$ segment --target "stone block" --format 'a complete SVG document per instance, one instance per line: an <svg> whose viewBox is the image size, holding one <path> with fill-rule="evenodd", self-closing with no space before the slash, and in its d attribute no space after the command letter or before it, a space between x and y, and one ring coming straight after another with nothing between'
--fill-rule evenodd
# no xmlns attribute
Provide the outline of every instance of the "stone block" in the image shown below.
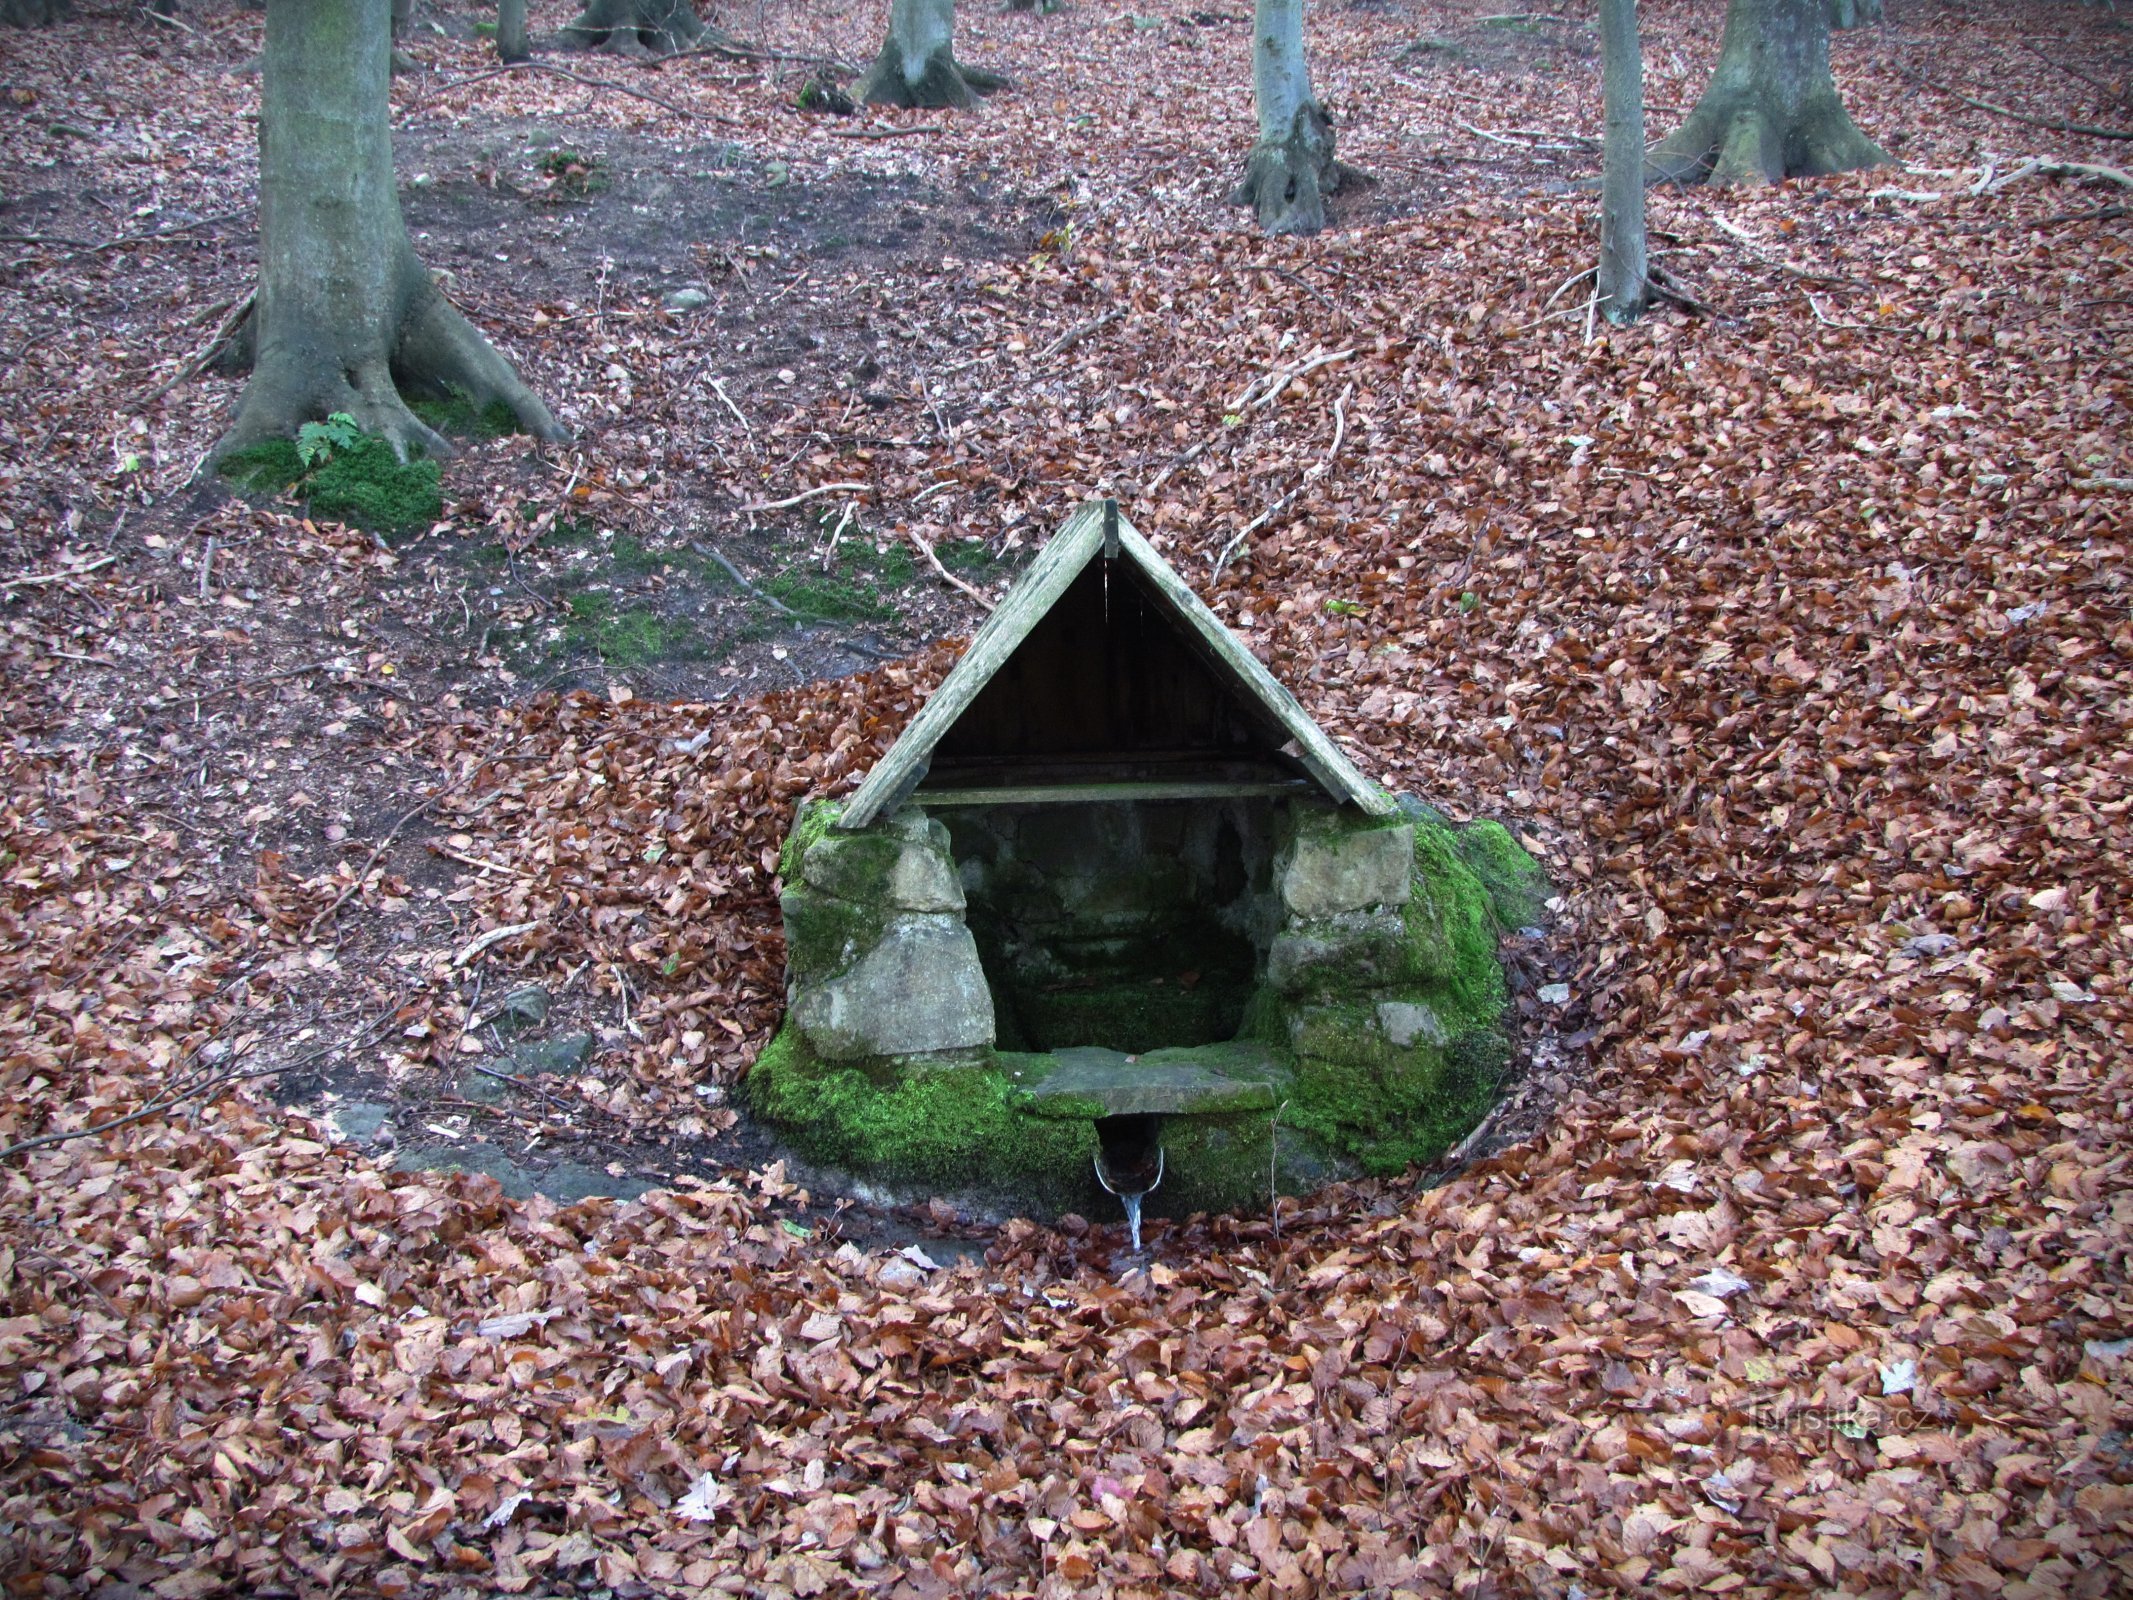
<svg viewBox="0 0 2133 1600"><path fill-rule="evenodd" d="M1283 904L1290 915L1308 920L1376 907L1398 907L1408 900L1414 860L1414 832L1411 824L1352 829L1324 825L1305 825L1287 852L1280 879Z"/></svg>
<svg viewBox="0 0 2133 1600"><path fill-rule="evenodd" d="M850 1061L891 1056L924 1056L992 1046L995 1016L974 940L959 918L948 914L912 914L890 920L879 941L843 975L814 985L796 984L791 1011L809 1046L826 1061Z"/></svg>
<svg viewBox="0 0 2133 1600"><path fill-rule="evenodd" d="M1287 928L1273 939L1268 949L1266 977L1279 993L1293 998L1321 990L1351 991L1372 986L1385 987L1401 982L1409 966L1406 926L1398 909L1380 908L1346 913Z"/></svg>
<svg viewBox="0 0 2133 1600"><path fill-rule="evenodd" d="M1434 1010L1425 1004L1402 1001L1383 1001L1375 1007L1378 1026L1389 1043L1403 1049L1419 1044L1438 1048L1450 1041L1450 1031Z"/></svg>

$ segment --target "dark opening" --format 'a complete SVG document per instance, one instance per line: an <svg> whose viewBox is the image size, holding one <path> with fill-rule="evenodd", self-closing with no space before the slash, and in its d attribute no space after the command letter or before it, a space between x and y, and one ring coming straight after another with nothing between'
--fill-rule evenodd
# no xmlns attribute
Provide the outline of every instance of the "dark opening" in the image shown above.
<svg viewBox="0 0 2133 1600"><path fill-rule="evenodd" d="M1290 736L1253 700L1240 694L1217 671L1157 593L1125 562L1092 561L976 696L932 752L929 787L961 787L1046 781L1202 779L1297 779L1306 775L1300 763L1281 749Z"/></svg>
<svg viewBox="0 0 2133 1600"><path fill-rule="evenodd" d="M1217 1043L1237 1036L1278 918L1271 891L1273 801L1244 799L970 807L942 810L968 901L966 918L993 994L998 1045L1005 1050L1044 1051L1091 1045L1137 1054L1159 1048Z"/></svg>
<svg viewBox="0 0 2133 1600"><path fill-rule="evenodd" d="M1098 1118L1094 1124L1100 1151L1099 1176L1112 1193L1122 1196L1142 1195L1155 1187L1163 1169L1160 1136L1164 1118L1156 1114L1127 1114Z"/></svg>

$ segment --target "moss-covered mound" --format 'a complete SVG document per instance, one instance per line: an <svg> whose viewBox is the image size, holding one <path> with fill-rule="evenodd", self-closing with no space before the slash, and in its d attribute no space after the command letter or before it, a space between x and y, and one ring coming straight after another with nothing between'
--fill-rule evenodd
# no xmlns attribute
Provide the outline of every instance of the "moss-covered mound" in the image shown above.
<svg viewBox="0 0 2133 1600"><path fill-rule="evenodd" d="M257 494L292 493L314 519L337 521L379 533L406 533L428 528L442 516L439 465L419 454L401 462L387 440L364 434L322 459L307 464L295 439L270 439L229 454L219 466L222 474L243 490Z"/></svg>

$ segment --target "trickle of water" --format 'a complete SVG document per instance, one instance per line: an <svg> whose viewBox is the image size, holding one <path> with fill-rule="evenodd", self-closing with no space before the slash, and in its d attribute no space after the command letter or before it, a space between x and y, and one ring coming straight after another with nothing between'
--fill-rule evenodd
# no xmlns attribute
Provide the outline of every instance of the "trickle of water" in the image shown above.
<svg viewBox="0 0 2133 1600"><path fill-rule="evenodd" d="M1141 1218L1142 1196L1138 1194L1120 1196L1130 1226L1132 1250L1137 1254L1142 1250L1141 1227Z"/></svg>

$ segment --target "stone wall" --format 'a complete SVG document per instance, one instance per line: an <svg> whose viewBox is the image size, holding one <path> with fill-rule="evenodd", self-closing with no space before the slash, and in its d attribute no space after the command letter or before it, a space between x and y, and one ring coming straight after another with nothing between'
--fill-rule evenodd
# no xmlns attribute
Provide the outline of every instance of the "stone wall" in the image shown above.
<svg viewBox="0 0 2133 1600"><path fill-rule="evenodd" d="M1486 1112L1509 1054L1499 934L1540 919L1546 881L1510 835L1491 822L1456 826L1411 800L1389 819L1302 800L958 809L937 820L914 806L863 832L835 829L835 807L812 803L797 819L781 865L788 941L788 1024L748 1080L754 1104L807 1154L897 1184L985 1193L1003 1208L1044 1213L1103 1204L1087 1171L1094 1118L1161 1107L1172 1176L1149 1210L1263 1203L1271 1160L1276 1187L1295 1191L1359 1171L1390 1173L1442 1151Z"/></svg>

